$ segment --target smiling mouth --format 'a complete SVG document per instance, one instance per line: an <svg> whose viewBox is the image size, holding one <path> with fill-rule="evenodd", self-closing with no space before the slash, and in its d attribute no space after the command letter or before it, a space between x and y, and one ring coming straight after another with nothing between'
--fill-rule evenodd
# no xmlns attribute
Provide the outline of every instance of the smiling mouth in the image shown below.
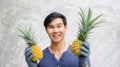
<svg viewBox="0 0 120 67"><path fill-rule="evenodd" d="M55 39L59 39L60 35L53 35L54 40Z"/></svg>

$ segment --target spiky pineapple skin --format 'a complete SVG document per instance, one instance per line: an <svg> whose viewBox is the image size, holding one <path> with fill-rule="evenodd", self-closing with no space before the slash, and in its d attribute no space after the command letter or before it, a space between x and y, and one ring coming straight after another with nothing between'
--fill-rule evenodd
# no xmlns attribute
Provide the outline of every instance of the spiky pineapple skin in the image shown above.
<svg viewBox="0 0 120 67"><path fill-rule="evenodd" d="M37 62L35 61L39 60L43 58L43 54L41 49L36 45L30 47L32 51L32 53L34 56L32 59L32 61Z"/></svg>
<svg viewBox="0 0 120 67"><path fill-rule="evenodd" d="M74 54L75 56L79 56L80 54L80 48L82 45L82 41L77 39L75 40L74 40L71 46L71 50Z"/></svg>

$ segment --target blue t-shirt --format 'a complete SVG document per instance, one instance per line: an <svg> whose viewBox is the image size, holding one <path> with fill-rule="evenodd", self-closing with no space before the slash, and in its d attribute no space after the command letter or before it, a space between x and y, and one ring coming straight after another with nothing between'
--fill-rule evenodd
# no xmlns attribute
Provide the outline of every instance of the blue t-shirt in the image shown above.
<svg viewBox="0 0 120 67"><path fill-rule="evenodd" d="M44 57L43 58L38 65L38 67L79 67L79 58L77 57L71 52L70 47L69 45L69 49L68 47L67 51L64 52L60 59L61 60L57 60L54 55L54 54L51 53L47 47L43 52ZM89 65L89 63L87 64ZM88 59L88 61L89 61L89 60ZM90 67L91 66L89 66L89 67Z"/></svg>

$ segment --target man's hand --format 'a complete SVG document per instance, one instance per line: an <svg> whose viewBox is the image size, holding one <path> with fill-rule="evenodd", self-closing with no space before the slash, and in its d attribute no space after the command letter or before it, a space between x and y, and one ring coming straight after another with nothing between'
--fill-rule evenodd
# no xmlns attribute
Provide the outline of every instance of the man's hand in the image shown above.
<svg viewBox="0 0 120 67"><path fill-rule="evenodd" d="M80 67L86 67L88 58L89 58L90 52L90 46L88 42L86 41L82 43L84 44L81 46L81 47L79 59L80 65Z"/></svg>
<svg viewBox="0 0 120 67"><path fill-rule="evenodd" d="M37 67L37 63L36 62L32 62L32 58L35 56L32 55L32 51L31 48L27 47L25 50L25 59L28 65L28 67Z"/></svg>

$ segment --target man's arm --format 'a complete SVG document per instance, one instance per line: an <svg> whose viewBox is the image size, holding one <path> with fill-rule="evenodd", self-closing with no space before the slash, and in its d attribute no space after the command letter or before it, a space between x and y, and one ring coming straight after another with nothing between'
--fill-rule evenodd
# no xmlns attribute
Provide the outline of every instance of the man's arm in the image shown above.
<svg viewBox="0 0 120 67"><path fill-rule="evenodd" d="M89 58L88 58L86 67L91 67L90 60Z"/></svg>
<svg viewBox="0 0 120 67"><path fill-rule="evenodd" d="M25 50L25 59L28 65L28 67L37 67L39 65L37 63L32 61L32 59L34 56L33 57L31 48L27 47Z"/></svg>
<svg viewBox="0 0 120 67"><path fill-rule="evenodd" d="M80 54L79 59L79 61L80 67L88 67L86 66L90 67L89 54L90 56L90 46L88 42L86 41L82 43L84 44L81 46Z"/></svg>

